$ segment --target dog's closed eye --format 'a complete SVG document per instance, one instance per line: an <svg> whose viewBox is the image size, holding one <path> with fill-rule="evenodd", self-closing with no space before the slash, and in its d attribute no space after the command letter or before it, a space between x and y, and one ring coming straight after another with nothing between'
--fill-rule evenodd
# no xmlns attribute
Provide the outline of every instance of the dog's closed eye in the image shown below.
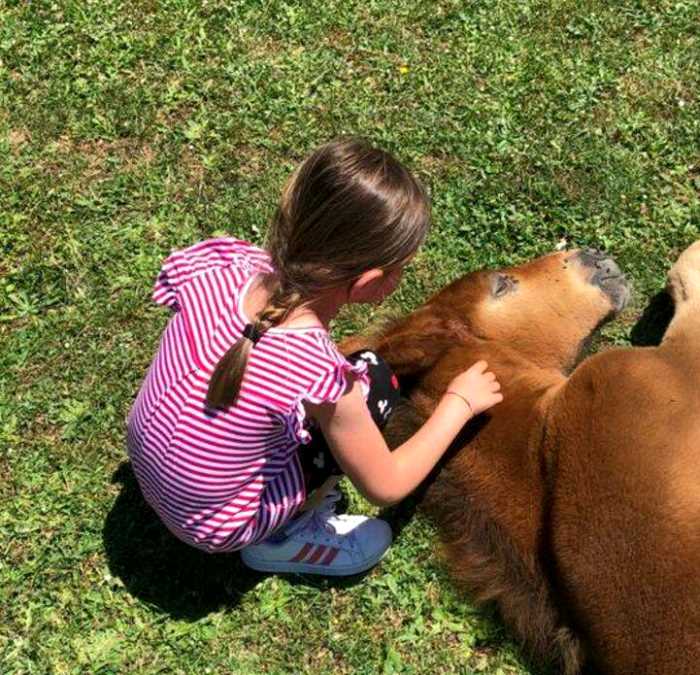
<svg viewBox="0 0 700 675"><path fill-rule="evenodd" d="M518 281L512 276L500 273L497 273L491 276L491 292L493 297L500 298L516 290L518 283Z"/></svg>

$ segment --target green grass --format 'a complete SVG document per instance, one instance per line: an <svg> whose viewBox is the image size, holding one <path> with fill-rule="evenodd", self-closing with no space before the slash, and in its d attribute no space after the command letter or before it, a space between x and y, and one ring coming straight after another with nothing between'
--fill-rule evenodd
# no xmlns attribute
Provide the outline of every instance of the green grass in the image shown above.
<svg viewBox="0 0 700 675"><path fill-rule="evenodd" d="M364 579L342 582L254 575L242 570L236 556L207 557L172 540L144 506L125 461L123 420L166 322L166 313L149 304L150 288L163 257L172 249L224 231L260 242L286 174L311 148L339 132L364 134L404 159L431 186L435 227L417 262L385 309L353 311L337 323L337 336L362 328L385 311L408 310L446 282L475 267L504 265L550 251L561 239L611 250L636 283L636 300L623 321L607 331L607 340L626 344L630 327L678 252L700 234L700 5L694 0L561 1L310 0L296 3L225 0L41 1L0 1L0 621L0 673L281 673L285 672L533 674L498 621L454 594L433 553L434 532L406 509L395 514L398 538L386 562ZM353 508L370 510L352 491Z"/></svg>

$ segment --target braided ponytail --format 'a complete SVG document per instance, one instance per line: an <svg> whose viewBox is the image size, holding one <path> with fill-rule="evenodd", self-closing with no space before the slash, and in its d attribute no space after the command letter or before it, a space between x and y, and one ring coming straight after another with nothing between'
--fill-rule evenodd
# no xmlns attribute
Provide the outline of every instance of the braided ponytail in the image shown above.
<svg viewBox="0 0 700 675"><path fill-rule="evenodd" d="M242 381L245 368L253 343L248 337L241 337L225 354L219 361L209 383L206 400L209 408L225 408L234 404L238 395Z"/></svg>
<svg viewBox="0 0 700 675"><path fill-rule="evenodd" d="M209 384L206 402L213 407L227 407L236 403L247 361L254 344L267 330L284 322L294 309L321 296L328 291L352 284L362 273L372 269L390 271L404 264L413 256L426 235L430 221L430 205L426 192L418 180L389 153L371 146L361 139L341 138L321 146L299 165L286 184L268 234L266 246L275 272L264 280L270 292L268 302L245 333L226 353L217 365Z"/></svg>
<svg viewBox="0 0 700 675"><path fill-rule="evenodd" d="M256 321L254 325L262 336L267 330L284 322L293 310L297 308L303 302L303 298L300 292L289 288L278 277L275 282L275 286L268 300L266 305L259 313Z"/></svg>
<svg viewBox="0 0 700 675"><path fill-rule="evenodd" d="M303 301L302 295L297 291L286 289L278 277L268 277L273 283L273 290L265 306L259 313L256 320L251 324L251 336L243 335L225 354L219 361L210 380L206 398L208 406L212 408L224 408L234 405L239 394L247 362L252 348L267 330L283 322Z"/></svg>

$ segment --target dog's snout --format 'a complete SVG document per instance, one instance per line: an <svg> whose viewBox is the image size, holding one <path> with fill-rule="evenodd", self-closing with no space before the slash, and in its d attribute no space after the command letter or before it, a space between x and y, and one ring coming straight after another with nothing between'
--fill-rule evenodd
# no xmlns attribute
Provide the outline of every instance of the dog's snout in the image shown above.
<svg viewBox="0 0 700 675"><path fill-rule="evenodd" d="M604 252L597 249L587 248L579 251L575 257L582 266L588 270L587 276L590 283L599 288L609 297L616 310L623 309L629 297L629 286L620 268L613 258Z"/></svg>
<svg viewBox="0 0 700 675"><path fill-rule="evenodd" d="M593 276L590 280L595 283L602 278L622 275L622 271L612 257L606 253L597 249L587 248L579 251L576 256L579 262L593 271Z"/></svg>
<svg viewBox="0 0 700 675"><path fill-rule="evenodd" d="M577 256L579 258L580 262L587 266L599 268L601 264L610 259L610 257L604 252L597 249L588 248L580 250Z"/></svg>
<svg viewBox="0 0 700 675"><path fill-rule="evenodd" d="M602 278L617 277L622 275L622 271L615 261L611 258L606 258L596 263L596 267L599 272L599 274Z"/></svg>

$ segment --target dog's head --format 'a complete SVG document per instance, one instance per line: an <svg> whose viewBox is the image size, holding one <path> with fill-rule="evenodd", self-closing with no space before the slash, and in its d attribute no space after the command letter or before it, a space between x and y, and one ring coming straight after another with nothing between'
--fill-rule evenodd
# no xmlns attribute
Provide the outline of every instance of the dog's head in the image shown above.
<svg viewBox="0 0 700 675"><path fill-rule="evenodd" d="M468 333L484 345L501 345L516 351L523 358L544 367L556 367L565 372L574 364L583 344L596 328L623 308L629 297L629 286L619 267L611 257L590 248L551 254L521 265L501 270L475 272L460 279L433 298L429 304L439 313L442 305L444 313L457 317L468 328Z"/></svg>

